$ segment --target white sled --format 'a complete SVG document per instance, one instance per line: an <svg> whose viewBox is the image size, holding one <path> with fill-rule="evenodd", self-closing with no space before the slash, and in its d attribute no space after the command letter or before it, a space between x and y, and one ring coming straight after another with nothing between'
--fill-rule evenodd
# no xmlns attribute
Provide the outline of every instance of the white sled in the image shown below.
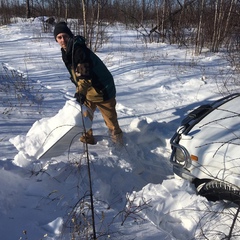
<svg viewBox="0 0 240 240"><path fill-rule="evenodd" d="M45 141L42 146L39 150L36 155L35 154L36 159L50 159L50 158L58 156L64 153L66 150L70 149L72 143L79 139L79 135L83 133L83 128L78 126L70 126L62 125L64 126L59 126L55 129L47 136Z"/></svg>
<svg viewBox="0 0 240 240"><path fill-rule="evenodd" d="M48 118L44 118L35 122L31 128L28 132L26 136L18 136L9 140L16 147L19 152L19 156L15 156L14 160L17 165L21 165L21 161L22 155L29 159L45 159L58 156L63 154L66 150L70 149L71 145L74 141L78 140L80 135L84 132L84 127L88 131L92 125L92 121L87 117L82 117L81 106L74 100L68 100L65 105L55 116ZM87 109L83 106L85 112Z"/></svg>

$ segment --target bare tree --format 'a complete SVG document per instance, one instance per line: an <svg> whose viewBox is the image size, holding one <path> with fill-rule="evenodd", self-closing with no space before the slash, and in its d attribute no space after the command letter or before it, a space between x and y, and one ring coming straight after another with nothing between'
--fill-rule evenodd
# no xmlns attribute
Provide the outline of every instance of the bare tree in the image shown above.
<svg viewBox="0 0 240 240"><path fill-rule="evenodd" d="M57 21L63 19L68 22L71 19L77 19L74 28L75 32L79 33L87 39L90 47L94 50L101 46L104 40L105 26L114 22L122 22L129 28L135 28L147 42L159 41L185 45L192 44L195 48L195 54L201 54L202 47L208 47L210 51L217 52L222 47L229 49L240 49L239 33L239 28L240 4L239 0L80 0L26 0L21 5L19 0L0 0L0 6L1 24L10 22L13 16L23 17L40 16L54 16Z"/></svg>
<svg viewBox="0 0 240 240"><path fill-rule="evenodd" d="M69 1L71 0L66 0L65 5L66 5L65 10L65 18L67 22L69 10Z"/></svg>
<svg viewBox="0 0 240 240"><path fill-rule="evenodd" d="M30 0L26 0L26 18L30 18L31 14L30 9Z"/></svg>
<svg viewBox="0 0 240 240"><path fill-rule="evenodd" d="M87 35L87 28L86 13L86 7L85 0L82 0L82 5L83 19L83 26L84 32L83 30L84 34L84 37L88 36Z"/></svg>
<svg viewBox="0 0 240 240"><path fill-rule="evenodd" d="M196 36L195 47L195 54L197 54L197 55L201 53L203 43L202 28L203 30L203 18L204 10L203 12L204 8L205 0L201 0L200 12L198 24Z"/></svg>

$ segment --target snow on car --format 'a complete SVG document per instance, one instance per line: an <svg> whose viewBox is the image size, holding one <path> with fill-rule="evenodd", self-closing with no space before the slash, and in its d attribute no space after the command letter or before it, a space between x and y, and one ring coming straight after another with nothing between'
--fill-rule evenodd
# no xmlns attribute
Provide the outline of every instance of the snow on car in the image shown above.
<svg viewBox="0 0 240 240"><path fill-rule="evenodd" d="M170 141L172 150L170 161L173 165L174 174L190 181L195 184L197 192L201 195L212 201L221 200L228 200L240 204L240 145L240 93L232 94L206 105L202 105L188 114L183 120L180 126Z"/></svg>

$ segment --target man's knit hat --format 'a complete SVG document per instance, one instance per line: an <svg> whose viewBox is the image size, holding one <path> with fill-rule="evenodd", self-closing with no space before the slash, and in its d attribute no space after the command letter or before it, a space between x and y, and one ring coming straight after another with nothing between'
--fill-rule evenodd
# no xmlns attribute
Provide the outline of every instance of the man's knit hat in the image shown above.
<svg viewBox="0 0 240 240"><path fill-rule="evenodd" d="M54 34L55 40L57 36L57 35L61 33L65 33L69 35L70 39L71 38L74 36L70 29L68 27L66 23L64 22L60 22L55 25Z"/></svg>

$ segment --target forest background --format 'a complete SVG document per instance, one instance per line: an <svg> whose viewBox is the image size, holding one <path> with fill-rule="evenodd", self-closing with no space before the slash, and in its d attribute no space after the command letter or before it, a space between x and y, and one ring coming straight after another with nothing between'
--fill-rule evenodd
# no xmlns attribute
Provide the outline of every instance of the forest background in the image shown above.
<svg viewBox="0 0 240 240"><path fill-rule="evenodd" d="M79 0L0 0L0 25L11 23L13 17L24 17L29 18L43 16L52 16L52 20L55 22L65 19L75 19L76 21L69 23L75 34L82 34L89 42L89 47L96 51L107 39L105 33L108 27L117 22L123 23L129 28L134 28L148 43L155 42L165 42L171 44L177 44L187 46L195 46L195 54L201 54L202 49L206 47L212 52L218 52L223 48L227 50L229 54L229 59L238 69L240 40L239 26L240 4L240 0ZM44 30L49 31L48 23L52 24L52 21L45 23Z"/></svg>

